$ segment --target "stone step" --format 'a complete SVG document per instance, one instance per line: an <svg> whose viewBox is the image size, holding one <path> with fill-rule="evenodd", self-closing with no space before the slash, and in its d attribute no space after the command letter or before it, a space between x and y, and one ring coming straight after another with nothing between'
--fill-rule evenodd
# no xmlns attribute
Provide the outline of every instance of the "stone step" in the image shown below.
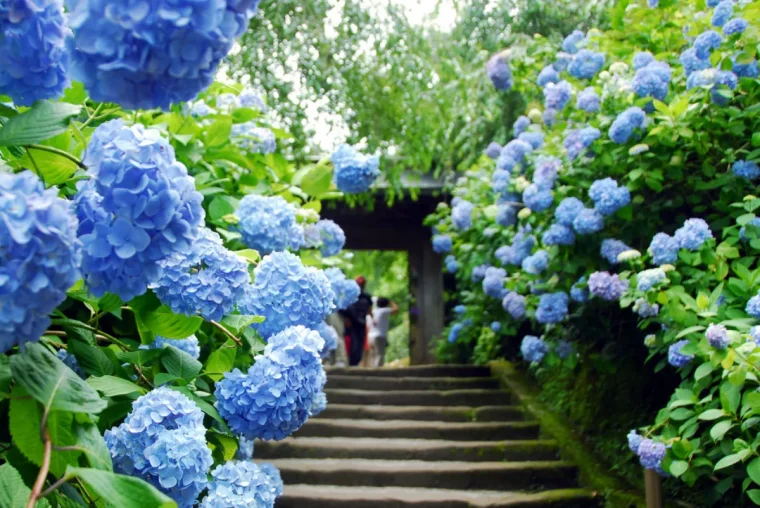
<svg viewBox="0 0 760 508"><path fill-rule="evenodd" d="M392 438L417 439L430 439L460 441L492 441L538 439L539 427L536 422L501 422L471 423L397 420L378 421L374 420L342 420L316 419L308 421L295 435L296 438L307 437Z"/></svg>
<svg viewBox="0 0 760 508"><path fill-rule="evenodd" d="M478 462L554 460L558 458L558 450L556 442L548 440L498 441L455 441L433 440L399 439L316 437L311 438L301 437L296 439L289 438L279 442L260 441L255 443L255 456L260 459L295 458L319 459L323 458L346 459L419 460L428 461L467 461Z"/></svg>
<svg viewBox="0 0 760 508"><path fill-rule="evenodd" d="M431 462L412 460L320 459L277 459L271 461L280 471L286 485L297 484L386 487L415 487L466 490L539 490L576 487L577 483L577 471L575 467L563 461L500 462L467 462L451 461Z"/></svg>
<svg viewBox="0 0 760 508"><path fill-rule="evenodd" d="M380 405L433 406L488 406L509 404L512 400L512 395L508 392L497 390L459 390L437 391L412 390L406 391L380 391L341 389L325 389L329 404Z"/></svg>
<svg viewBox="0 0 760 508"><path fill-rule="evenodd" d="M342 419L406 420L464 422L515 421L524 419L524 411L519 406L482 406L477 408L468 406L401 406L363 405L339 404L330 402L326 410L315 418Z"/></svg>
<svg viewBox="0 0 760 508"><path fill-rule="evenodd" d="M285 485L284 496L276 501L276 508L464 508L595 508L602 505L592 491L577 489L556 490L536 493L480 491L473 490L457 491L438 489L391 487L354 487L299 485Z"/></svg>
<svg viewBox="0 0 760 508"><path fill-rule="evenodd" d="M464 389L499 389L499 383L496 378L488 377L390 377L347 375L338 375L331 373L328 377L326 388L331 389L348 389L381 391L396 390L441 390Z"/></svg>
<svg viewBox="0 0 760 508"><path fill-rule="evenodd" d="M485 366L459 365L425 365L421 366L417 366L398 368L361 368L355 367L333 368L327 368L328 377L332 375L374 376L383 377L490 377L491 373L490 368Z"/></svg>

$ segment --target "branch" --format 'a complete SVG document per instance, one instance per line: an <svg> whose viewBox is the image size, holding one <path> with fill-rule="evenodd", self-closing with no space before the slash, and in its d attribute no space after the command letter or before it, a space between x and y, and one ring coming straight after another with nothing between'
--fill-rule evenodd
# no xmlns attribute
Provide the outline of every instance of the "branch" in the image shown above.
<svg viewBox="0 0 760 508"><path fill-rule="evenodd" d="M44 453L41 468L39 472L27 503L26 508L35 508L37 501L40 497L48 474L51 460L52 450L52 442L45 426L47 413L42 418Z"/></svg>
<svg viewBox="0 0 760 508"><path fill-rule="evenodd" d="M33 149L36 150L49 152L65 158L76 164L78 166L83 169L87 169L87 167L81 160L65 151L53 147L42 145L36 144L26 145L27 150Z"/></svg>
<svg viewBox="0 0 760 508"><path fill-rule="evenodd" d="M223 326L219 323L215 321L209 321L210 323L221 331L229 338L235 342L238 346L242 347L243 345L241 341L233 334Z"/></svg>

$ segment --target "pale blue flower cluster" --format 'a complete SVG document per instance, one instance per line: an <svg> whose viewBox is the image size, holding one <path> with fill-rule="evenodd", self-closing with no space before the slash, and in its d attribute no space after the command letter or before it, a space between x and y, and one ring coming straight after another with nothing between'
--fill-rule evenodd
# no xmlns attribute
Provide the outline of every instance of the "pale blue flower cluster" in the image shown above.
<svg viewBox="0 0 760 508"><path fill-rule="evenodd" d="M506 276L506 272L504 269L496 267L488 267L485 272L482 284L483 290L486 295L494 298L503 299L506 294L506 289L504 288L504 284Z"/></svg>
<svg viewBox="0 0 760 508"><path fill-rule="evenodd" d="M496 333L500 332L500 331L502 327L501 323L497 321L495 321L490 324L490 329Z"/></svg>
<svg viewBox="0 0 760 508"><path fill-rule="evenodd" d="M642 97L648 97L663 101L667 95L669 85L672 75L672 71L669 65L663 62L653 61L638 69L632 81L632 87L637 96ZM649 103L648 108L653 110L653 106Z"/></svg>
<svg viewBox="0 0 760 508"><path fill-rule="evenodd" d="M491 142L486 149L484 153L491 159L497 159L500 154L502 147L499 143L495 142Z"/></svg>
<svg viewBox="0 0 760 508"><path fill-rule="evenodd" d="M172 104L191 100L214 81L219 65L233 47L236 38L245 31L258 6L258 0L155 0L151 2L125 2L121 0L68 0L68 24L75 34L69 39L68 48L72 55L72 74L74 79L83 83L92 99L98 102L113 102L129 109L167 108Z"/></svg>
<svg viewBox="0 0 760 508"><path fill-rule="evenodd" d="M732 171L735 176L749 180L755 180L760 178L760 167L757 162L742 160L737 160L732 166Z"/></svg>
<svg viewBox="0 0 760 508"><path fill-rule="evenodd" d="M696 52L696 56L701 59L708 59L710 56L713 50L719 48L723 41L722 36L713 30L709 30L698 35L694 41L693 46Z"/></svg>
<svg viewBox="0 0 760 508"><path fill-rule="evenodd" d="M694 72L701 70L708 69L712 66L708 58L701 58L697 55L697 51L694 47L686 49L682 52L679 58L681 65L682 65L687 76L689 76Z"/></svg>
<svg viewBox="0 0 760 508"><path fill-rule="evenodd" d="M588 49L581 49L573 57L568 66L568 73L572 76L578 79L592 79L602 68L605 62L605 58L604 54L592 51Z"/></svg>
<svg viewBox="0 0 760 508"><path fill-rule="evenodd" d="M739 234L739 238L745 242L748 238L747 234L748 232L748 227L751 235L751 238L755 238L760 232L760 218L756 217L749 221L746 225L741 227Z"/></svg>
<svg viewBox="0 0 760 508"><path fill-rule="evenodd" d="M599 96L593 87L587 87L577 95L576 104L579 109L588 113L595 113L600 111L601 105L601 101Z"/></svg>
<svg viewBox="0 0 760 508"><path fill-rule="evenodd" d="M472 225L472 217L474 209L474 205L470 202L465 200L460 200L452 209L452 224L458 229L465 231L469 229Z"/></svg>
<svg viewBox="0 0 760 508"><path fill-rule="evenodd" d="M244 150L250 153L257 153L265 155L275 152L277 148L276 137L274 133L269 128L261 127L254 121L232 125L231 138L235 144Z"/></svg>
<svg viewBox="0 0 760 508"><path fill-rule="evenodd" d="M549 261L550 261L548 252L544 250L538 250L535 254L531 255L524 259L521 266L526 273L533 275L538 275L548 269Z"/></svg>
<svg viewBox="0 0 760 508"><path fill-rule="evenodd" d="M711 24L716 27L720 27L726 24L733 14L734 4L734 0L722 0L715 8L711 20Z"/></svg>
<svg viewBox="0 0 760 508"><path fill-rule="evenodd" d="M448 343L455 343L466 326L462 323L456 322L451 328L448 335Z"/></svg>
<svg viewBox="0 0 760 508"><path fill-rule="evenodd" d="M82 245L77 238L77 221L68 202L60 198L56 189L46 189L37 176L28 171L14 174L0 171L0 354L17 345L37 341L50 324L49 314L66 299L66 292L80 277L79 267L82 261Z"/></svg>
<svg viewBox="0 0 760 508"><path fill-rule="evenodd" d="M66 24L62 0L10 1L0 1L0 94L9 96L17 106L30 106L38 100L59 98L70 84L70 80L67 75L69 56L64 45L68 30Z"/></svg>
<svg viewBox="0 0 760 508"><path fill-rule="evenodd" d="M609 264L615 265L619 263L618 258L619 254L632 249L621 241L616 239L606 239L602 241L600 253L602 258L604 258Z"/></svg>
<svg viewBox="0 0 760 508"><path fill-rule="evenodd" d="M723 30L724 35L729 36L742 33L748 28L749 24L745 19L739 18L734 18L729 21L724 25Z"/></svg>
<svg viewBox="0 0 760 508"><path fill-rule="evenodd" d="M59 349L56 354L57 358L62 361L65 365L77 374L80 378L85 379L87 374L82 368L79 363L76 357L72 354L68 353L68 351L64 349Z"/></svg>
<svg viewBox="0 0 760 508"><path fill-rule="evenodd" d="M518 293L514 292L509 292L504 298L502 302L502 306L507 313L515 320L520 320L524 318L526 313L526 298Z"/></svg>
<svg viewBox="0 0 760 508"><path fill-rule="evenodd" d="M638 273L637 278L637 288L641 291L648 291L656 285L667 280L666 273L660 268L655 268L653 269L649 269Z"/></svg>
<svg viewBox="0 0 760 508"><path fill-rule="evenodd" d="M435 235L432 240L433 249L436 253L440 254L447 253L451 251L453 247L453 242L451 236L447 235Z"/></svg>
<svg viewBox="0 0 760 508"><path fill-rule="evenodd" d="M452 255L449 255L445 258L444 263L446 270L450 273L454 273L458 271L459 267L456 257Z"/></svg>
<svg viewBox="0 0 760 508"><path fill-rule="evenodd" d="M543 211L549 208L553 202L553 194L550 188L548 189L534 183L532 183L524 190L522 198L525 206L535 212Z"/></svg>
<svg viewBox="0 0 760 508"><path fill-rule="evenodd" d="M723 325L720 324L710 323L705 333L706 338L711 346L717 349L725 349L731 342L727 328Z"/></svg>
<svg viewBox="0 0 760 508"><path fill-rule="evenodd" d="M573 197L569 197L563 199L557 207L554 214L555 219L558 224L570 227L573 226L573 223L580 212L584 210L584 204L577 198Z"/></svg>
<svg viewBox="0 0 760 508"><path fill-rule="evenodd" d="M265 322L252 325L265 339L290 327L301 325L310 328L318 326L335 308L335 296L330 283L324 272L315 268L304 266L298 257L288 252L275 252L265 257L254 270L254 283L246 293L240 303L241 314L265 316Z"/></svg>
<svg viewBox="0 0 760 508"><path fill-rule="evenodd" d="M208 487L208 493L201 503L201 508L246 508L250 507L263 508L274 508L276 488L269 476L254 463L249 461L229 461L224 464L218 466L211 472L212 478Z"/></svg>
<svg viewBox="0 0 760 508"><path fill-rule="evenodd" d="M660 265L674 263L678 258L679 242L673 237L664 233L657 233L653 238L648 249L649 254L651 255L653 264Z"/></svg>
<svg viewBox="0 0 760 508"><path fill-rule="evenodd" d="M646 113L639 107L633 106L618 115L611 125L609 132L610 139L617 144L621 144L625 143L629 140L636 130L644 127L646 120Z"/></svg>
<svg viewBox="0 0 760 508"><path fill-rule="evenodd" d="M529 143L520 139L513 139L504 146L501 153L500 158L505 160L501 161L502 169L506 169L511 171L515 163L521 164L525 162L525 157L533 151L533 146ZM509 160L513 161L510 164Z"/></svg>
<svg viewBox="0 0 760 508"><path fill-rule="evenodd" d="M520 134L518 138L519 140L527 143L535 150L540 149L544 145L544 141L545 137L544 133L538 130L529 130L531 131L526 131Z"/></svg>
<svg viewBox="0 0 760 508"><path fill-rule="evenodd" d="M283 493L283 482L280 471L273 464L264 462L258 464L259 468L263 472L268 476L270 481L274 488L275 494L276 497L280 497Z"/></svg>
<svg viewBox="0 0 760 508"><path fill-rule="evenodd" d="M168 347L174 347L190 355L195 359L199 359L201 351L198 339L194 334L184 339L168 339L157 335L155 339L151 344L140 346L140 349L162 349Z"/></svg>
<svg viewBox="0 0 760 508"><path fill-rule="evenodd" d="M88 288L93 295L100 296L107 292L117 294L125 302L145 293L149 285L159 279L162 270L161 262L175 253L186 252L196 238L205 215L202 205L203 197L195 188L194 179L188 175L186 167L176 160L173 148L156 129L146 129L140 124L128 128L121 119L105 123L96 129L89 144L85 161L90 179L80 184L76 200L76 210L80 221L78 235L84 245L84 256L82 268Z"/></svg>
<svg viewBox="0 0 760 508"><path fill-rule="evenodd" d="M558 323L564 320L567 315L568 311L569 300L568 296L565 292L545 293L540 298L539 305L536 311L536 320L542 324L547 324Z"/></svg>
<svg viewBox="0 0 760 508"><path fill-rule="evenodd" d="M540 363L548 352L550 347L541 339L535 336L527 335L522 340L520 348L520 352L525 360L531 363Z"/></svg>
<svg viewBox="0 0 760 508"><path fill-rule="evenodd" d="M345 310L352 304L357 301L362 289L355 281L347 278L345 274L338 268L333 267L325 270L324 273L330 283L334 296L334 305L337 310Z"/></svg>
<svg viewBox="0 0 760 508"><path fill-rule="evenodd" d="M340 226L332 220L323 219L317 222L316 227L320 234L321 244L320 251L323 257L328 257L335 256L340 253L344 246L346 241L346 237L344 232Z"/></svg>
<svg viewBox="0 0 760 508"><path fill-rule="evenodd" d="M486 263L481 265L476 266L472 269L471 278L471 282L479 282L483 280L485 276L486 272L489 267Z"/></svg>
<svg viewBox="0 0 760 508"><path fill-rule="evenodd" d="M320 356L324 358L337 349L339 339L336 329L323 321L317 326L316 330L320 335L324 342L324 345L320 351Z"/></svg>
<svg viewBox="0 0 760 508"><path fill-rule="evenodd" d="M556 123L558 113L556 109L547 108L542 114L542 121L546 126L551 127Z"/></svg>
<svg viewBox="0 0 760 508"><path fill-rule="evenodd" d="M546 65L540 72L538 76L537 82L540 87L543 88L550 83L557 83L561 80L559 74L555 68L551 65Z"/></svg>
<svg viewBox="0 0 760 508"><path fill-rule="evenodd" d="M158 388L139 398L133 403L132 410L121 425L106 431L104 437L116 472L144 479L174 499L181 508L190 508L194 505L200 493L206 488L208 472L213 463L211 452L206 443L202 412L197 405L184 395L169 388Z"/></svg>
<svg viewBox="0 0 760 508"><path fill-rule="evenodd" d="M579 30L575 30L563 40L562 47L563 51L567 53L574 54L578 52L580 46L585 40L585 34Z"/></svg>
<svg viewBox="0 0 760 508"><path fill-rule="evenodd" d="M574 302L579 303L583 303L587 302L590 298L590 293L587 286L586 282L586 278L587 277L583 276L571 286L570 297Z"/></svg>
<svg viewBox="0 0 760 508"><path fill-rule="evenodd" d="M248 108L258 110L263 113L267 113L267 107L263 98L256 92L247 88L239 94L236 99L236 105L241 108Z"/></svg>
<svg viewBox="0 0 760 508"><path fill-rule="evenodd" d="M513 127L513 137L517 138L532 124L529 118L523 115L522 115L514 122Z"/></svg>
<svg viewBox="0 0 760 508"><path fill-rule="evenodd" d="M343 144L330 156L334 166L334 180L339 190L345 193L352 194L366 192L380 175L379 164L379 157L360 154L354 147Z"/></svg>
<svg viewBox="0 0 760 508"><path fill-rule="evenodd" d="M675 367L680 368L685 366L694 358L694 354L684 354L680 352L682 348L690 342L686 338L671 345L668 350L668 360L669 364Z"/></svg>
<svg viewBox="0 0 760 508"><path fill-rule="evenodd" d="M466 306L460 304L460 305L455 306L454 309L453 309L456 314L461 315L465 313L466 311Z"/></svg>
<svg viewBox="0 0 760 508"><path fill-rule="evenodd" d="M595 210L604 216L608 216L613 214L630 203L631 198L629 189L624 186L619 186L617 182L611 178L604 178L606 179L597 180L592 184L589 190L589 196L595 203Z"/></svg>
<svg viewBox="0 0 760 508"><path fill-rule="evenodd" d="M215 385L216 407L233 432L248 439L282 440L303 426L310 414L315 396L323 387L325 377L319 352L324 348L324 341L317 332L301 326L295 326L286 329L270 338L263 355L258 356L254 365L245 374L237 369L225 374L223 379Z"/></svg>
<svg viewBox="0 0 760 508"><path fill-rule="evenodd" d="M542 243L547 246L558 245L562 245L567 246L575 244L575 234L572 228L562 224L554 223L544 233L542 236Z"/></svg>
<svg viewBox="0 0 760 508"><path fill-rule="evenodd" d="M572 129L567 131L563 143L563 145L567 151L568 156L571 160L575 160L582 154L601 136L601 132L596 127L586 127L581 129Z"/></svg>
<svg viewBox="0 0 760 508"><path fill-rule="evenodd" d="M638 298L635 302L633 307L633 311L643 318L649 318L654 317L658 315L661 307L657 304L651 304L644 298Z"/></svg>
<svg viewBox="0 0 760 508"><path fill-rule="evenodd" d="M553 188L556 180L562 167L562 163L560 159L554 156L540 155L534 161L533 183L544 189L549 189Z"/></svg>
<svg viewBox="0 0 760 508"><path fill-rule="evenodd" d="M760 291L758 294L751 298L747 303L745 309L746 313L750 316L756 319L760 319Z"/></svg>
<svg viewBox="0 0 760 508"><path fill-rule="evenodd" d="M707 240L713 238L713 234L710 230L709 225L703 219L693 218L685 221L683 226L675 231L674 238L677 243L679 248L694 251L699 250Z"/></svg>
<svg viewBox="0 0 760 508"><path fill-rule="evenodd" d="M508 204L500 204L497 208L497 212L495 220L500 226L507 227L515 225L517 222L517 217L518 209L516 206Z"/></svg>
<svg viewBox="0 0 760 508"><path fill-rule="evenodd" d="M638 70L646 66L655 61L655 57L653 56L651 52L646 51L642 52L639 52L635 54L632 61L632 65L634 70Z"/></svg>
<svg viewBox="0 0 760 508"><path fill-rule="evenodd" d="M760 325L757 325L750 328L750 337L756 344L760 345Z"/></svg>
<svg viewBox="0 0 760 508"><path fill-rule="evenodd" d="M636 430L631 430L627 436L628 445L630 450L638 455L638 449L643 439L644 438L635 431Z"/></svg>
<svg viewBox="0 0 760 508"><path fill-rule="evenodd" d="M626 280L621 280L618 274L613 274L605 271L603 272L596 272L590 275L588 282L588 288L592 296L600 298L607 301L615 301L619 300L629 287L629 282Z"/></svg>
<svg viewBox="0 0 760 508"><path fill-rule="evenodd" d="M242 296L245 288L250 282L247 261L225 248L219 234L202 227L197 238L190 246L187 251L174 253L161 263L162 273L159 279L151 285L159 299L176 313L192 316L198 314L209 320L218 321L233 311L237 302Z"/></svg>
<svg viewBox="0 0 760 508"><path fill-rule="evenodd" d="M512 73L507 60L502 54L497 54L492 56L487 63L487 73L494 87L498 90L508 90L512 87L513 81Z"/></svg>
<svg viewBox="0 0 760 508"><path fill-rule="evenodd" d="M249 194L242 198L236 215L239 219L238 229L246 246L256 250L263 255L278 251L282 251L294 245L293 232L296 225L296 212L295 207L280 196L267 197L253 194Z"/></svg>
<svg viewBox="0 0 760 508"><path fill-rule="evenodd" d="M727 104L728 98L720 94L721 89L734 90L738 85L738 78L733 72L720 70L710 68L696 71L689 75L687 82L687 89L691 90L692 88L703 87L709 88L710 92L711 101L716 104L721 105Z"/></svg>
<svg viewBox="0 0 760 508"><path fill-rule="evenodd" d="M638 454L641 465L645 468L663 474L663 471L661 465L667 450L666 444L647 438L642 438L640 443L636 452Z"/></svg>
<svg viewBox="0 0 760 508"><path fill-rule="evenodd" d="M512 245L504 248L500 255L497 250L497 256L503 264L510 264L520 266L527 257L531 255L532 251L536 244L536 238L529 234L529 230L525 229L520 231L514 236Z"/></svg>
<svg viewBox="0 0 760 508"><path fill-rule="evenodd" d="M604 226L604 218L597 210L585 208L579 212L573 222L573 227L576 232L581 235L586 235L596 233L602 230Z"/></svg>
<svg viewBox="0 0 760 508"><path fill-rule="evenodd" d="M548 83L544 89L543 88L545 109L550 110L559 111L563 109L571 99L573 90L571 84L564 80L557 83Z"/></svg>

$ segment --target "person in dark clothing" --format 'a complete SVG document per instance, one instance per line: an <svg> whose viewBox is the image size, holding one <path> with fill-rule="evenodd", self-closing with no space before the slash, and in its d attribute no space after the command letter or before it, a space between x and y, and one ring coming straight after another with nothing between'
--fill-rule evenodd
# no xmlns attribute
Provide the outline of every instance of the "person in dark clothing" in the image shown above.
<svg viewBox="0 0 760 508"><path fill-rule="evenodd" d="M356 281L362 291L357 301L346 309L343 313L346 326L346 333L349 338L348 353L350 366L355 366L359 365L362 359L366 338L366 319L367 315L372 313L372 298L370 294L365 292L366 280L363 276L358 276Z"/></svg>

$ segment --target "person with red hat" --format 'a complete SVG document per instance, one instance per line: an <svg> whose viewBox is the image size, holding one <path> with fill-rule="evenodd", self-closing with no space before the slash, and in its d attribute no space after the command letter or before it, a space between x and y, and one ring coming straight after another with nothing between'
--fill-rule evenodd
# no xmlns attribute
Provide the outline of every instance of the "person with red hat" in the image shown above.
<svg viewBox="0 0 760 508"><path fill-rule="evenodd" d="M365 291L366 279L364 276L359 276L355 279L361 290L358 300L343 312L346 334L346 348L351 366L359 366L365 353L365 347L367 344L367 315L372 315L372 298L370 294Z"/></svg>

